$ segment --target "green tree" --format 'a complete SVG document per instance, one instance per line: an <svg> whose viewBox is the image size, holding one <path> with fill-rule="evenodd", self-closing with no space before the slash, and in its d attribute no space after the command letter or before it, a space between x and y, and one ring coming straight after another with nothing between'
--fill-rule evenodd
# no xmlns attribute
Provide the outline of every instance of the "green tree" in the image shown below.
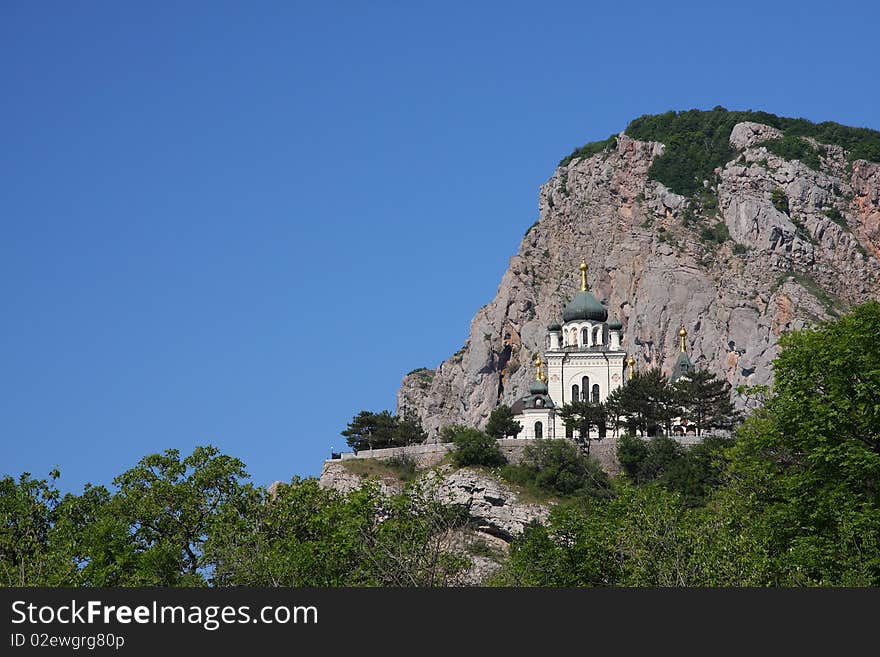
<svg viewBox="0 0 880 657"><path fill-rule="evenodd" d="M705 370L699 370L686 377L680 378L673 385L678 397L682 412L682 417L694 423L698 437L707 429L731 429L739 418L739 414L731 401L731 388L729 383L717 379L715 375Z"/></svg>
<svg viewBox="0 0 880 657"><path fill-rule="evenodd" d="M55 557L49 539L60 496L54 483L60 474L55 469L48 479L35 479L28 473L23 473L17 480L8 476L0 480L0 586L43 586L50 585Z"/></svg>
<svg viewBox="0 0 880 657"><path fill-rule="evenodd" d="M699 507L704 505L715 491L727 482L726 470L728 463L727 452L734 443L734 439L720 436L708 436L700 443L681 449L679 458L670 459L656 480L668 490L679 493L684 504L691 507Z"/></svg>
<svg viewBox="0 0 880 657"><path fill-rule="evenodd" d="M669 472L675 464L685 458L685 449L673 438L665 436L659 436L646 440L630 435L621 437L618 446L618 458L623 469L629 476L634 483L642 484L654 481L661 478Z"/></svg>
<svg viewBox="0 0 880 657"><path fill-rule="evenodd" d="M472 562L460 549L450 544L453 536L460 533L468 525L469 517L465 508L458 505L448 505L438 501L435 492L429 488L417 486L402 495L379 496L377 487L361 489L359 494L377 500L371 522L360 536L362 579L366 584L382 586L409 586L426 587L460 585L462 577Z"/></svg>
<svg viewBox="0 0 880 657"><path fill-rule="evenodd" d="M191 455L182 458L178 450L171 449L159 454L147 455L137 465L114 479L118 490L110 504L113 512L126 523L135 555L135 572L131 573L130 584L166 586L171 585L201 585L205 583L205 570L207 563L202 550L218 513L226 506L239 506L246 491L243 480L248 477L242 462L232 457L220 454L216 447L196 447Z"/></svg>
<svg viewBox="0 0 880 657"><path fill-rule="evenodd" d="M494 437L476 429L459 425L451 425L446 427L441 431L444 441L453 443L455 447L451 455L454 463L459 467L476 466L496 467L503 465L507 462Z"/></svg>
<svg viewBox="0 0 880 657"><path fill-rule="evenodd" d="M753 415L738 432L738 440L731 453L731 487L739 498L749 502L748 511L760 539L766 542L775 584L792 585L828 584L878 586L880 578L880 360L875 338L880 334L880 303L870 301L833 323L785 335L780 340L781 351L774 363L775 383L764 407Z"/></svg>
<svg viewBox="0 0 880 657"><path fill-rule="evenodd" d="M458 583L470 563L462 551L450 546L449 536L465 527L467 515L461 508L438 503L429 490L412 488L406 494L385 495L373 481L345 495L320 487L315 479L295 479L288 484L250 491L244 514L228 507L221 515L204 550L214 565L214 584L220 586L444 586Z"/></svg>
<svg viewBox="0 0 880 657"><path fill-rule="evenodd" d="M495 438L502 439L511 436L516 437L522 430L520 423L513 419L514 415L510 407L502 404L495 408L490 415L486 428L486 433Z"/></svg>
<svg viewBox="0 0 880 657"><path fill-rule="evenodd" d="M315 479L302 480L295 478L289 484L274 486L270 489L249 488L240 508L227 507L219 514L205 547L205 552L213 567L213 583L218 586L340 586L353 582L352 570L359 552L359 539L364 527L372 522L372 507L366 499L349 500L332 490L321 488Z"/></svg>
<svg viewBox="0 0 880 657"><path fill-rule="evenodd" d="M658 369L654 368L645 372L637 372L631 380L611 393L606 401L606 407L614 410L607 416L614 422L617 429L623 428L630 433L640 432L644 437L656 435L662 427L671 434L671 421L682 414L678 395L675 390L669 383L668 378Z"/></svg>
<svg viewBox="0 0 880 657"><path fill-rule="evenodd" d="M600 586L752 586L768 584L766 546L750 524L742 520L742 499L732 495L723 498L715 508L690 509L683 505L680 496L657 485L634 486L622 479L614 482L614 495L603 498L586 498L575 504L557 505L552 509L546 525L532 525L512 543L509 558L490 583L505 586L551 586L555 587Z"/></svg>
<svg viewBox="0 0 880 657"><path fill-rule="evenodd" d="M617 450L617 459L624 473L628 475L633 482L640 483L642 476L642 465L646 460L648 456L648 445L647 441L643 440L632 434L627 433L621 436L618 441Z"/></svg>
<svg viewBox="0 0 880 657"><path fill-rule="evenodd" d="M105 487L86 484L82 495L66 494L58 507L51 537L51 541L57 552L64 555L64 573L59 576L65 586L133 586L154 582L155 579L142 579L145 564L152 556L143 557L132 537L130 524L120 508L119 500ZM175 571L166 581L176 581L179 564L173 563L168 568Z"/></svg>
<svg viewBox="0 0 880 657"><path fill-rule="evenodd" d="M392 438L393 444L397 446L405 446L424 443L427 438L427 435L422 426L419 420L416 416L405 415L404 417L395 416L395 423Z"/></svg>
<svg viewBox="0 0 880 657"><path fill-rule="evenodd" d="M555 495L604 496L610 493L610 485L608 477L598 462L581 451L575 444L567 439L535 441L524 449L520 464L508 466L504 471L505 478L530 488Z"/></svg>
<svg viewBox="0 0 880 657"><path fill-rule="evenodd" d="M577 431L579 435L579 439L584 446L588 455L592 441L591 432L595 428L600 438L604 437L607 420L607 412L603 403L592 403L588 401L575 400L565 405L559 410L558 415L563 421L567 429Z"/></svg>
<svg viewBox="0 0 880 657"><path fill-rule="evenodd" d="M388 410L378 413L362 410L348 424L347 428L340 433L346 438L348 445L357 452L363 450L390 447L395 445L395 432L397 424L394 416Z"/></svg>
<svg viewBox="0 0 880 657"><path fill-rule="evenodd" d="M392 415L390 411L385 410L378 413L362 410L348 424L346 429L341 432L342 436L346 437L347 443L355 452L364 450L404 446L425 442L427 437L417 417L407 415L403 417Z"/></svg>

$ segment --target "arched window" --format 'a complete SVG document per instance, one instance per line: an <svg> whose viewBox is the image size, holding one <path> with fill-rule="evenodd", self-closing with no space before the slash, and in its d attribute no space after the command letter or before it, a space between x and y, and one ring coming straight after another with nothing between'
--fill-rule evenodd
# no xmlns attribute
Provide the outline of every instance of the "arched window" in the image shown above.
<svg viewBox="0 0 880 657"><path fill-rule="evenodd" d="M571 401L573 402L578 401L580 400L579 389L578 384L577 386L576 384L572 386L571 391Z"/></svg>
<svg viewBox="0 0 880 657"><path fill-rule="evenodd" d="M600 393L600 389L598 384L594 384L592 387L592 403L599 403Z"/></svg>
<svg viewBox="0 0 880 657"><path fill-rule="evenodd" d="M593 345L600 345L604 343L602 332L602 326L597 326L593 332Z"/></svg>
<svg viewBox="0 0 880 657"><path fill-rule="evenodd" d="M570 333L569 344L573 346L577 346L577 330L576 328L572 328Z"/></svg>
<svg viewBox="0 0 880 657"><path fill-rule="evenodd" d="M535 438L539 439L543 438L543 427L542 422L538 421L534 424Z"/></svg>
<svg viewBox="0 0 880 657"><path fill-rule="evenodd" d="M581 335L582 339L582 346L586 346L590 345L589 336L589 328L583 328L582 331Z"/></svg>
<svg viewBox="0 0 880 657"><path fill-rule="evenodd" d="M590 388L589 377L587 376L582 377L581 388L583 398L582 401L588 401L588 397Z"/></svg>

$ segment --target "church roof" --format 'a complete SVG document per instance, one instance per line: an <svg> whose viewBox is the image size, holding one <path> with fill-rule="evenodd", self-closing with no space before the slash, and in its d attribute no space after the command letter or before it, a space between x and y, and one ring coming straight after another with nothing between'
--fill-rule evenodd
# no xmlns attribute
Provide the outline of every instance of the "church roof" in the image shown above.
<svg viewBox="0 0 880 657"><path fill-rule="evenodd" d="M593 294L588 291L583 290L579 292L565 308L563 312L563 318L565 322L581 320L587 320L603 322L606 321L608 313L606 308L599 302Z"/></svg>
<svg viewBox="0 0 880 657"><path fill-rule="evenodd" d="M620 320L616 318L611 320L608 324L609 331L610 330L618 330L622 329L622 324Z"/></svg>
<svg viewBox="0 0 880 657"><path fill-rule="evenodd" d="M548 392L548 388L545 382L538 380L532 382L529 390L530 394L535 395L546 395Z"/></svg>
<svg viewBox="0 0 880 657"><path fill-rule="evenodd" d="M515 401L511 406L512 415L521 415L525 409L552 409L556 406L548 394L531 394ZM541 400L540 406L536 401Z"/></svg>

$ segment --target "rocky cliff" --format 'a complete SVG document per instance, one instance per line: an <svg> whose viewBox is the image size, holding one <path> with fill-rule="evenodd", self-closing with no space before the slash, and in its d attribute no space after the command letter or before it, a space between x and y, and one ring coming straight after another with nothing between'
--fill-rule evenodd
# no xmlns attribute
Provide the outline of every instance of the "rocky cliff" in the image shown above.
<svg viewBox="0 0 880 657"><path fill-rule="evenodd" d="M421 472L417 480L419 488L441 503L463 506L470 518L469 527L459 531L451 539L450 548L467 553L472 564L461 583L469 585L481 584L498 569L507 556L510 542L522 533L527 525L536 522L545 523L550 513L550 504L525 501L510 485L485 472L470 468L455 469L448 465L441 465ZM407 485L390 471L380 474L373 472L365 474L353 460L325 461L319 481L321 486L345 493L360 488L368 477L375 480L384 494L397 494L407 491Z"/></svg>
<svg viewBox="0 0 880 657"><path fill-rule="evenodd" d="M814 166L772 153L766 142L782 137L780 129L746 120L729 129L730 159L709 174L698 194L678 195L653 178L651 166L668 146L658 141L640 141L621 132L594 155L566 158L539 191L539 219L526 233L517 254L512 257L494 299L475 314L465 346L435 369L421 369L404 378L397 401L418 414L429 435L448 423L483 424L496 404L511 403L527 390L533 353L544 348L547 325L560 319L562 309L576 291L578 262L587 259L591 290L624 325L623 347L636 357L639 369L656 365L668 372L677 354L677 331L682 324L688 329L688 349L697 366L714 372L735 386L769 383L780 333L839 315L852 305L880 295L880 164L854 158L841 146L798 136L817 153Z"/></svg>

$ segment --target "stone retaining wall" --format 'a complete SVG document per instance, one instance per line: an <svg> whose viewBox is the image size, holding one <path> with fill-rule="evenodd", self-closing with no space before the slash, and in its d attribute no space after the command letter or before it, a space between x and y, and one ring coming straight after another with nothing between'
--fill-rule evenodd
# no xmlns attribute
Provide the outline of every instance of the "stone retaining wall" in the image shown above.
<svg viewBox="0 0 880 657"><path fill-rule="evenodd" d="M403 447L363 450L356 453L350 452L341 453L341 460L360 459L379 459L386 460L394 457L405 456L413 460L418 467L426 468L438 465L453 448L452 443L428 443ZM611 475L617 475L620 470L616 455L618 440L616 436L609 436L601 440L594 440L591 444L590 454L599 461L605 471ZM502 452L510 463L516 464L521 461L525 447L535 440L506 438L497 441ZM677 442L685 446L690 446L702 442L702 437L689 435L676 437ZM331 463L340 459L331 459L326 462Z"/></svg>
<svg viewBox="0 0 880 657"><path fill-rule="evenodd" d="M436 444L422 444L403 447L363 450L356 453L350 452L341 453L341 460L362 459L380 459L385 460L396 457L405 456L413 460L420 467L431 467L440 463L443 459L453 448L452 443L440 443ZM600 441L594 441L591 445L591 456L595 457L609 474L618 474L619 468L616 457L617 441L616 437L608 437ZM496 441L509 463L517 464L521 461L525 447L534 442L533 440L508 438ZM333 459L326 462L331 463L340 459Z"/></svg>

